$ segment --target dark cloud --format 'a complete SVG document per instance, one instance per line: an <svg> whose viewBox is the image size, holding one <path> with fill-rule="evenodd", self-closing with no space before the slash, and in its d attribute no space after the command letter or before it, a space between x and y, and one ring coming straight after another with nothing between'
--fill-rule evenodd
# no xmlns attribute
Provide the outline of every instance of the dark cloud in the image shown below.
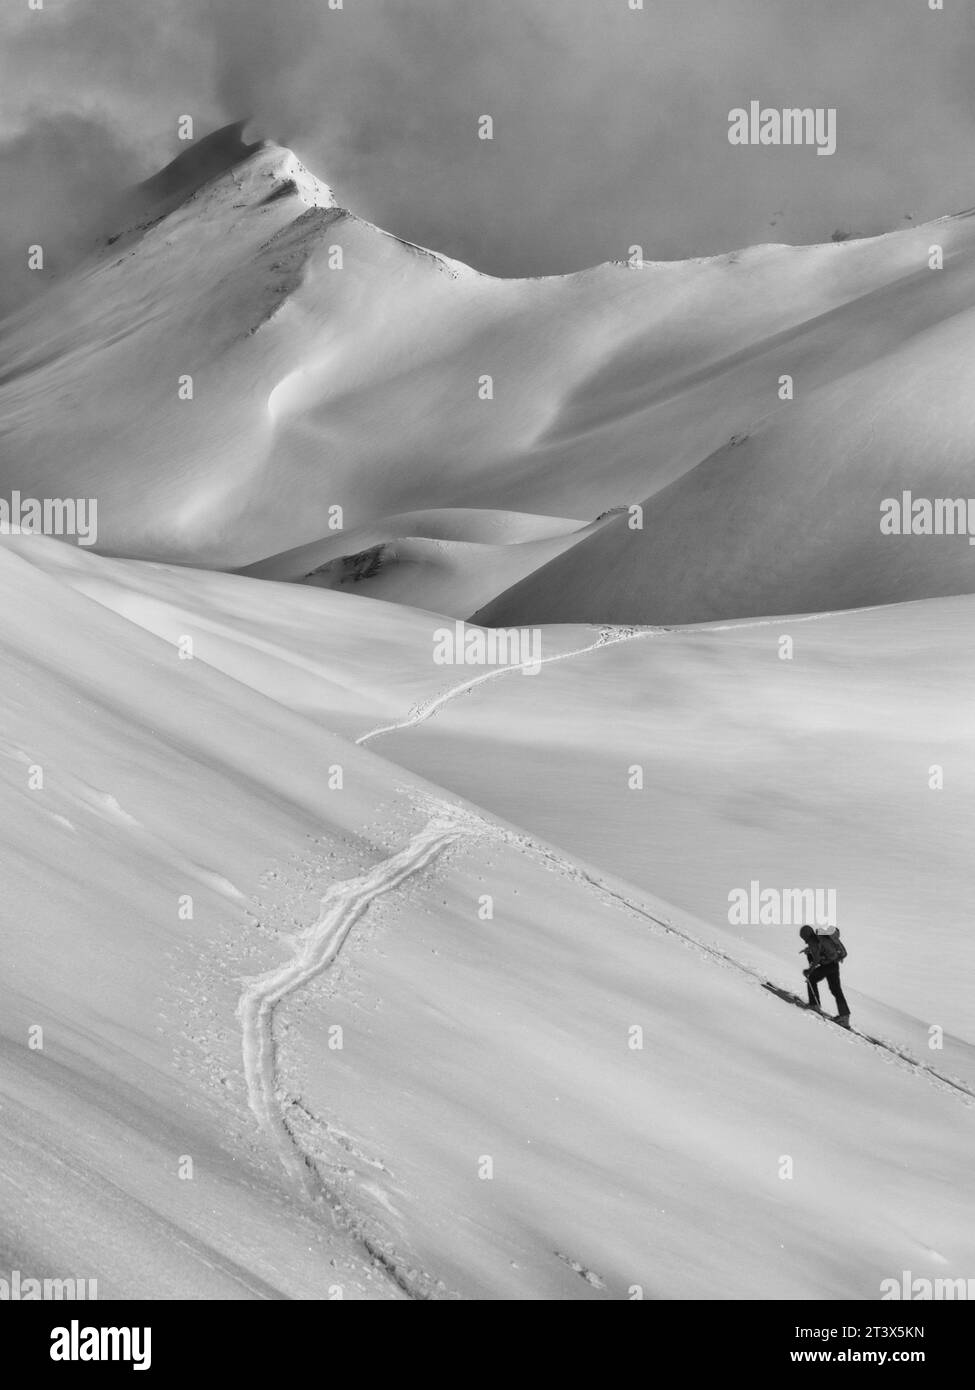
<svg viewBox="0 0 975 1390"><path fill-rule="evenodd" d="M5 190L0 215L0 311L6 312L24 303L54 276L87 253L123 180L131 183L140 169L133 151L123 143L110 117L63 114L53 117L38 114L29 119L23 131L0 146L0 186ZM28 247L41 245L45 262L42 274L28 268Z"/></svg>
<svg viewBox="0 0 975 1390"><path fill-rule="evenodd" d="M65 261L78 239L66 235L68 222L84 223L114 185L147 175L177 153L176 118L192 113L199 132L249 113L258 132L292 145L348 206L391 229L499 274L555 273L622 255L637 242L651 258L707 254L762 240L822 240L837 228L872 233L975 203L968 162L975 126L969 91L974 49L972 8L955 0L933 13L925 0L645 0L644 11L630 11L627 0L346 0L340 11L321 0L46 0L45 11L20 16L6 49L0 110L10 137L0 156L7 195L0 213L0 257L8 269L28 226L43 222ZM836 106L839 150L827 159L808 149L736 149L727 143L727 112L754 99L776 106ZM476 139L480 114L495 118L494 142Z"/></svg>

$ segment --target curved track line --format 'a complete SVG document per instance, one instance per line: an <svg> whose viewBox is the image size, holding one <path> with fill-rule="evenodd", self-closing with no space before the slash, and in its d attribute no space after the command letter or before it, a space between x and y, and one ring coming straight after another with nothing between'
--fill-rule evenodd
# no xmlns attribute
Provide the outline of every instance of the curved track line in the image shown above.
<svg viewBox="0 0 975 1390"><path fill-rule="evenodd" d="M586 646L539 659L499 666L461 683L416 705L403 720L376 728L358 737L355 743L362 745L381 735L417 725L429 718L442 707L458 696L485 682L510 673L575 657L607 646L653 634L664 629L654 628L606 628L601 629L596 641Z"/></svg>
<svg viewBox="0 0 975 1390"><path fill-rule="evenodd" d="M624 642L673 633L721 632L777 625L785 622L802 623L875 611L884 605L872 605L865 607L801 615L788 615L710 625L656 626L605 625L599 629L599 637L589 645L532 661L500 666L469 679L414 706L405 718L373 729L356 738L356 745L363 745L380 736L415 726L425 721L453 699L488 681L531 666L550 664Z"/></svg>
<svg viewBox="0 0 975 1390"><path fill-rule="evenodd" d="M402 850L359 877L333 884L321 900L322 916L299 936L296 954L278 968L245 980L237 1011L242 1031L243 1063L249 1106L271 1141L284 1168L312 1199L318 1200L326 1194L320 1175L307 1155L300 1149L287 1125L279 1099L273 1025L275 1008L282 1000L327 968L335 960L353 925L376 898L392 890L436 858L448 846L470 831L460 822L441 814L430 821Z"/></svg>

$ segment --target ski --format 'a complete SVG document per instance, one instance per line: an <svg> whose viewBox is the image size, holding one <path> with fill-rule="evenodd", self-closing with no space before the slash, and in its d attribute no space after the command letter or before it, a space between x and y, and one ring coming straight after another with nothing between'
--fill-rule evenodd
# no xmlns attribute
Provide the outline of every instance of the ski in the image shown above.
<svg viewBox="0 0 975 1390"><path fill-rule="evenodd" d="M813 1005L792 991L768 981L762 981L762 987L783 1001L836 1025L896 1058L918 1072L925 1073L935 1080L963 1095L975 1098L975 1093L966 1085L932 1068L895 1044L862 1032L848 1023L840 1023L836 1017Z"/></svg>

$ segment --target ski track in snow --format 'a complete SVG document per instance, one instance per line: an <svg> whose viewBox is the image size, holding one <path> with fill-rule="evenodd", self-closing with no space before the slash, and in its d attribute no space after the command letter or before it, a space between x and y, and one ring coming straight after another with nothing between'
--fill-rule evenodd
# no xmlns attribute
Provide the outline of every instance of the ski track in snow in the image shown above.
<svg viewBox="0 0 975 1390"><path fill-rule="evenodd" d="M655 626L603 625L595 641L583 647L541 658L536 662L531 660L500 666L464 681L415 705L404 719L377 727L359 736L354 742L361 746L380 736L413 727L425 721L454 699L493 679L537 665L541 666L565 660L628 641L650 638L672 633L722 632L751 628L818 621L828 618L875 611L880 605L864 607L793 616L763 618L749 621L734 621L719 625ZM467 624L474 629L477 624Z"/></svg>
<svg viewBox="0 0 975 1390"><path fill-rule="evenodd" d="M504 837L524 847L552 864L561 872L584 884L604 897L616 902L627 911L677 939L702 957L746 976L763 988L782 989L758 970L745 964L718 947L701 941L664 918L657 916L642 904L550 847L528 836L510 832ZM884 1054L913 1075L922 1076L942 1091L962 1099L967 1106L975 1100L975 1092L961 1081L942 1074L930 1065L915 1058L899 1043L865 1034L851 1026L846 1032L849 1039ZM810 1009L808 1016L818 1024L827 1026L833 1021Z"/></svg>
<svg viewBox="0 0 975 1390"><path fill-rule="evenodd" d="M355 742L361 746L381 735L413 726L425 721L452 700L485 682L515 671L523 671L530 666L539 666L581 655L604 647L662 630L654 629L602 628L596 641L584 647L534 660L499 666L463 682L414 706L405 719L378 727L358 737Z"/></svg>
<svg viewBox="0 0 975 1390"><path fill-rule="evenodd" d="M287 1173L310 1199L317 1201L329 1195L312 1157L303 1150L285 1120L286 1097L280 1094L273 1026L277 1005L333 964L353 926L375 899L391 891L435 860L446 848L472 832L477 820L445 805L403 849L356 878L335 882L322 898L320 917L298 936L296 953L279 967L245 980L236 1012L241 1025L243 1065L249 1105ZM413 1297L429 1296L422 1290L433 1282L415 1271L404 1272L389 1252L360 1230L360 1240L402 1289Z"/></svg>
<svg viewBox="0 0 975 1390"><path fill-rule="evenodd" d="M236 1010L241 1025L244 1072L250 1108L273 1143L286 1170L314 1198L322 1196L322 1186L316 1171L297 1147L285 1121L278 1096L273 1021L276 1005L330 966L339 953L351 929L375 899L391 891L428 864L466 832L460 822L441 815L431 820L403 849L357 878L335 882L321 900L322 915L299 936L295 955L275 969L247 979Z"/></svg>

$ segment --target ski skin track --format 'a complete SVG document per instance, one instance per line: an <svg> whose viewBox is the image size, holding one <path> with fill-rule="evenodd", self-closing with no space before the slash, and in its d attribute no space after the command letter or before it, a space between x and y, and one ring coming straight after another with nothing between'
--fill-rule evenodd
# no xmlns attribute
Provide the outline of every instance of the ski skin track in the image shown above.
<svg viewBox="0 0 975 1390"><path fill-rule="evenodd" d="M244 1071L250 1107L264 1130L275 1140L275 1147L287 1171L313 1199L321 1196L321 1184L304 1158L300 1157L282 1116L277 1096L273 1016L278 1003L332 965L355 922L376 898L388 892L436 858L445 847L458 839L464 831L444 820L434 819L400 851L356 879L335 882L322 899L322 916L301 934L296 954L279 967L246 980L236 1011L241 1024Z"/></svg>
<svg viewBox="0 0 975 1390"><path fill-rule="evenodd" d="M733 621L716 625L690 625L676 626L602 625L597 640L583 647L541 658L538 662L528 661L500 666L465 681L416 705L404 719L377 727L357 737L355 743L360 746L384 735L413 727L426 721L452 700L486 682L516 671L523 671L530 666L541 666L583 655L628 641L645 639L673 633L711 633L777 625L786 621L792 624L823 620L827 618L876 611L884 605L872 605L865 607L800 615L785 615L753 620ZM475 629L478 624L467 624Z"/></svg>
<svg viewBox="0 0 975 1390"><path fill-rule="evenodd" d="M627 910L674 937L712 961L731 968L753 980L766 991L781 997L792 992L768 980L764 975L715 946L703 942L664 919L657 916L639 902L613 886L594 872L567 858L557 850L529 836L510 833L504 837L533 851L554 864L560 871L580 880L604 896L613 899ZM975 1092L959 1081L944 1075L925 1063L915 1059L896 1044L860 1032L851 1026L843 1030L850 1036L878 1051L886 1053L914 1075L924 1077L938 1088L963 1099L966 1105L975 1100ZM809 1010L816 1022L836 1022Z"/></svg>
<svg viewBox="0 0 975 1390"><path fill-rule="evenodd" d="M438 858L443 851L467 833L460 820L442 814L431 819L403 849L359 877L334 883L321 900L321 916L300 935L296 954L277 968L244 980L236 1012L241 1025L243 1066L249 1106L290 1178L311 1201L319 1202L329 1194L311 1158L302 1151L287 1125L279 1095L273 1023L277 1005L329 967L337 957L354 924L377 898L391 891ZM415 1281L398 1268L396 1261L365 1233L358 1231L359 1239L397 1285L412 1298L425 1298Z"/></svg>
<svg viewBox="0 0 975 1390"><path fill-rule="evenodd" d="M585 647L543 658L538 661L527 661L497 667L461 683L423 702L414 708L404 720L378 727L358 737L355 742L362 746L377 737L422 723L455 698L483 683L514 671L523 671L530 666L541 666L580 655L639 636L649 635L647 630L634 631L621 629L618 633L608 628L602 628L596 641Z"/></svg>
<svg viewBox="0 0 975 1390"><path fill-rule="evenodd" d="M961 1083L937 1071L925 1063L918 1061L896 1044L867 1034L849 1024L841 1024L838 1019L821 1008L810 1005L793 991L764 980L763 987L784 1001L822 1021L833 1023L860 1038L874 1047L881 1048L915 1069L926 1073L944 1085L966 1096L975 1098L975 1093Z"/></svg>

